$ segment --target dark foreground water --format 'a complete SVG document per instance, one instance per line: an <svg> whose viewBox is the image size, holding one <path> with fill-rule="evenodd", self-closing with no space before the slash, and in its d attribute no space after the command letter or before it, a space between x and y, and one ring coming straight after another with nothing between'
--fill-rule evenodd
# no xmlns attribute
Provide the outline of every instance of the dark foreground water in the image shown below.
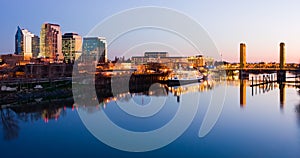
<svg viewBox="0 0 300 158"><path fill-rule="evenodd" d="M166 92L154 94L151 92L131 94L127 93L105 99L98 106L78 105L73 105L72 101L49 101L40 105L39 103L27 105L22 108L18 107L6 108L1 108L0 157L77 157L300 157L300 97L299 90L293 84L282 86L274 83L268 87L254 88L253 91L248 82L229 81L220 83L215 83L211 86L195 84L172 88L165 88ZM97 120L97 116L103 113L115 124L123 129L140 133L154 130L163 127L174 118L180 107L187 108L200 99L199 107L193 120L184 133L171 143L161 148L146 152L127 152L116 149L101 142L95 137L102 133L90 133L91 129L105 122L101 120ZM222 99L223 96L211 98L215 88L226 88L225 99L222 112L217 122L209 133L204 137L198 137L199 130L211 99ZM137 117L124 112L120 106L132 106L129 101L131 97L136 104L142 107L152 103L156 99L165 99L163 107L158 107L158 111L154 115L145 117ZM92 117L95 126L86 128L80 117ZM177 128L170 130L170 134L184 126L178 123ZM156 142L163 139L164 134L154 140ZM110 139L117 142L122 136ZM143 141L138 144L144 146ZM129 140L132 138L123 138Z"/></svg>

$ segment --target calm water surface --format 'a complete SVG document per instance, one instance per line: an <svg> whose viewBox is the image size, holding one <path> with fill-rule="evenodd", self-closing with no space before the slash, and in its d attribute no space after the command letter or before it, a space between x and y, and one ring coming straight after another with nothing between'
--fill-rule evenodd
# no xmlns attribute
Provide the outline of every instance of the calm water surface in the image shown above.
<svg viewBox="0 0 300 158"><path fill-rule="evenodd" d="M72 101L51 102L27 106L22 108L18 107L6 108L1 108L0 153L1 157L82 157L86 156L97 157L207 157L300 157L300 92L293 84L289 85L281 86L275 83L267 87L256 88L252 89L249 85L249 82L233 81L228 81L221 83L216 83L211 87L197 84L187 85L179 91L179 87L171 89L165 88L169 91L162 95L151 95L151 93L121 94L115 98L109 98L103 99L103 103L98 106L91 106L80 107L73 106ZM162 127L172 119L180 106L189 106L189 103L196 100L186 100L185 97L189 97L198 96L200 103L199 108L193 121L186 131L177 139L170 144L162 148L152 151L139 153L125 152L109 147L94 137L85 126L81 120L77 110L81 110L88 115L97 115L100 113L104 113L118 126L131 131L141 132L150 131ZM209 134L202 138L198 137L198 133L213 92L216 87L222 88L226 88L226 96L222 112L217 122ZM145 106L155 97L164 97L166 101L164 106L154 115L150 117L138 118L128 114L122 110L116 102L119 101L126 104L128 100L131 96L135 102L141 106ZM98 120L99 125L102 120Z"/></svg>

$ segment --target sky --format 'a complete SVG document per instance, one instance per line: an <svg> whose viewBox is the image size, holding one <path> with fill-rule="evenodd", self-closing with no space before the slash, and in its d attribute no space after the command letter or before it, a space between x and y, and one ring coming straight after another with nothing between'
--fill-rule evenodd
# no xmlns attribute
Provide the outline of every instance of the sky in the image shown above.
<svg viewBox="0 0 300 158"><path fill-rule="evenodd" d="M0 2L0 19L1 23L0 36L0 53L14 52L14 37L18 26L25 28L39 36L41 25L45 22L57 23L61 25L62 32L76 32L83 36L87 35L89 31L102 21L119 12L136 7L153 6L170 8L186 15L198 22L207 32L215 44L224 61L239 62L239 43L246 43L247 47L247 62L259 62L263 61L268 62L279 62L279 42L285 42L286 46L286 54L287 62L291 62L300 63L300 58L299 54L300 52L300 1L296 0L285 0L280 1L276 0L250 0L244 1L228 0L224 1L210 0L195 0L191 1L175 0L86 0L82 1L70 0L53 0L43 1L35 0L17 1L13 0L7 1L4 0ZM129 48L137 48L139 44L128 41L140 39L134 33L126 39L123 36L123 44L116 44L115 47L108 51L110 57L128 52L129 47L122 47L127 44L135 44ZM176 45L176 50L180 53L185 52L194 53L192 49L187 48ZM157 34L161 35L159 31L147 30L149 33L140 33L140 36L152 35ZM172 38L172 35L166 35L166 38ZM174 50L172 46L168 48L170 51Z"/></svg>

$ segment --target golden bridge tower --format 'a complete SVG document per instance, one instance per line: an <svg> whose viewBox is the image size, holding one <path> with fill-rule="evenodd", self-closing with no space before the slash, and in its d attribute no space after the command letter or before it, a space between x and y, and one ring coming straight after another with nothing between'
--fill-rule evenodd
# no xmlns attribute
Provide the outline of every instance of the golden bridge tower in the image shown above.
<svg viewBox="0 0 300 158"><path fill-rule="evenodd" d="M239 77L240 79L244 79L249 77L249 74L245 71L246 65L246 44L244 43L240 43L240 70Z"/></svg>
<svg viewBox="0 0 300 158"><path fill-rule="evenodd" d="M284 70L286 63L286 59L285 55L286 57L285 47L285 43L281 42L280 45L280 69L277 73L277 78L278 82L285 82L286 80L286 71Z"/></svg>
<svg viewBox="0 0 300 158"><path fill-rule="evenodd" d="M286 56L285 47L285 43L281 42L283 43L280 43L280 68L281 70L285 68L286 61L286 57L284 56Z"/></svg>
<svg viewBox="0 0 300 158"><path fill-rule="evenodd" d="M246 44L244 43L240 43L240 68L243 69L246 67Z"/></svg>

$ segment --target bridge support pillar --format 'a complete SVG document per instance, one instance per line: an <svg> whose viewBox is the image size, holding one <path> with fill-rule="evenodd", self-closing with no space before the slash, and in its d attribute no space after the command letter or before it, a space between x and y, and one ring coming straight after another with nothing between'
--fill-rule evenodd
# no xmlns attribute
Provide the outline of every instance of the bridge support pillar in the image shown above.
<svg viewBox="0 0 300 158"><path fill-rule="evenodd" d="M280 51L279 49L280 53L280 69L277 73L277 78L278 82L285 82L286 80L286 71L284 71L284 70L286 63L286 59L285 55L286 57L285 47L285 43L281 42L283 43L280 43Z"/></svg>
<svg viewBox="0 0 300 158"><path fill-rule="evenodd" d="M278 70L280 71L277 71L277 82L282 83L280 82L285 82L286 80L286 71L282 70Z"/></svg>
<svg viewBox="0 0 300 158"><path fill-rule="evenodd" d="M280 68L281 70L285 68L286 62L286 54L285 47L285 43L281 42L283 43L280 43Z"/></svg>
<svg viewBox="0 0 300 158"><path fill-rule="evenodd" d="M240 68L239 75L239 79L248 79L249 77L249 73L244 70L246 67L246 44L244 43L240 43Z"/></svg>
<svg viewBox="0 0 300 158"><path fill-rule="evenodd" d="M246 71L241 69L239 72L239 79L249 79L249 73Z"/></svg>

